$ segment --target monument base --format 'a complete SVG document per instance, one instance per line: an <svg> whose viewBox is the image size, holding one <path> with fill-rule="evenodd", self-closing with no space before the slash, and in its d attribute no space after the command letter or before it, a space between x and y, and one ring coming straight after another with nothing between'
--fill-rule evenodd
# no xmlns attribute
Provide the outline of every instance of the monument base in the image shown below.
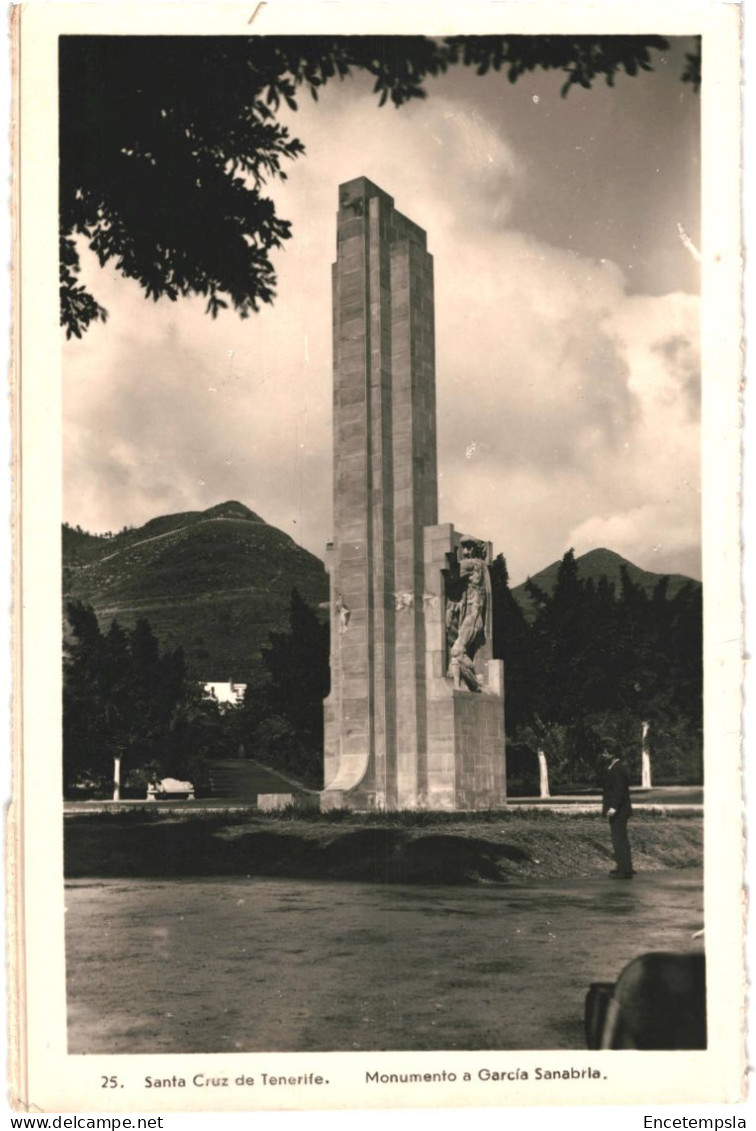
<svg viewBox="0 0 756 1131"><path fill-rule="evenodd" d="M497 808L506 805L506 774L503 700L500 696L488 693L477 694L462 690L452 690L448 696L428 703L429 726L428 743L428 783L427 808L437 810L479 810Z"/></svg>
<svg viewBox="0 0 756 1131"><path fill-rule="evenodd" d="M427 782L418 781L418 793L412 804L396 807L435 811L477 811L504 807L507 803L503 698L499 695L452 689L447 683L444 696L428 702ZM320 811L343 809L373 811L389 808L374 792L357 785L354 789L326 789L320 793Z"/></svg>
<svg viewBox="0 0 756 1131"><path fill-rule="evenodd" d="M368 812L393 811L403 808L417 809L428 807L421 805L402 806L398 805L387 805L384 797L376 792L357 787L349 790L329 789L324 790L319 794L320 803L319 807L321 812L327 812L335 810L348 810L356 812Z"/></svg>
<svg viewBox="0 0 756 1131"><path fill-rule="evenodd" d="M354 807L345 801L347 795L346 791L340 790L326 790L321 791L320 796L319 807L321 812L326 812L338 809L338 810Z"/></svg>

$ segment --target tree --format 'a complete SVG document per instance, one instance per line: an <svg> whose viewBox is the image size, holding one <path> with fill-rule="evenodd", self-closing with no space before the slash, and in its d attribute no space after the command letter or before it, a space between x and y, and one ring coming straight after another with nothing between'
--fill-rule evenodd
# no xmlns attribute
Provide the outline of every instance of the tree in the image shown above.
<svg viewBox="0 0 756 1131"><path fill-rule="evenodd" d="M536 658L534 652L533 630L526 620L521 607L509 589L509 577L505 558L500 553L492 563L490 569L492 596L492 647L494 658L504 661L505 683L505 722L507 733L511 734L521 724L531 721L534 707L533 697L536 692Z"/></svg>
<svg viewBox="0 0 756 1131"><path fill-rule="evenodd" d="M669 44L659 36L535 36L453 37L441 40L420 36L195 37L191 36L62 36L59 45L60 256L61 323L68 337L80 337L93 320L107 318L107 312L79 281L80 262L77 239L86 240L102 265L112 261L123 276L137 280L149 298L202 295L212 316L230 304L243 317L274 299L276 280L269 253L291 236L291 222L279 217L263 189L272 178L286 179L284 164L304 153L304 146L275 117L282 103L295 110L300 90L316 97L323 84L361 69L373 76L380 105L389 101L396 107L426 94L422 82L456 64L505 71L513 83L526 71L559 69L567 75L562 94L577 85L587 88L601 75L612 86L616 75L652 69L651 52L665 50ZM700 58L690 55L683 79L697 86L700 79Z"/></svg>
<svg viewBox="0 0 756 1131"><path fill-rule="evenodd" d="M558 782L593 779L596 759L606 741L611 740L634 769L640 770L642 722L650 722L655 775L674 780L700 781L702 762L702 613L700 585L687 584L670 600L668 579L661 578L650 597L631 577L626 567L622 566L619 595L605 578L582 579L572 550L563 557L551 595L529 581L527 588L535 609L526 656L527 687L507 673L507 716L513 715L512 746L523 777L527 775L523 751L533 760L539 750L545 754Z"/></svg>
<svg viewBox="0 0 756 1131"><path fill-rule="evenodd" d="M274 713L287 716L298 731L322 747L323 727L323 701L330 689L329 651L330 647L329 626L321 621L295 588L291 592L289 615L289 631L285 633L271 633L269 647L263 650L263 661L271 677L269 701Z"/></svg>
<svg viewBox="0 0 756 1131"><path fill-rule="evenodd" d="M85 781L100 785L112 779L112 763L110 752L106 750L107 731L105 717L99 689L99 675L103 659L104 643L93 608L78 602L72 602L66 607L71 636L64 643L63 718L63 768L64 790L67 794L79 783Z"/></svg>
<svg viewBox="0 0 756 1131"><path fill-rule="evenodd" d="M291 595L288 632L270 634L270 645L261 653L269 679L264 686L256 688L245 702L242 718L242 727L246 746L254 751L261 761L290 772L308 783L320 786L322 779L323 722L323 701L330 689L329 640L329 625L320 621L295 588Z"/></svg>
<svg viewBox="0 0 756 1131"><path fill-rule="evenodd" d="M663 579L657 586L646 607L645 650L636 683L639 714L651 723L650 744L655 777L701 781L703 766L703 631L701 586L686 584L670 599L667 595L667 585Z"/></svg>
<svg viewBox="0 0 756 1131"><path fill-rule="evenodd" d="M92 607L78 602L70 602L66 608L70 634L64 649L63 733L63 767L64 789L68 794L82 788L108 794L120 775L122 782L145 786L148 777L183 776L192 771L194 783L202 770L202 760L217 741L219 727L214 727L209 708L199 703L200 689L187 679L181 650L162 654L148 621L140 619L132 631L124 630L115 620L103 635Z"/></svg>

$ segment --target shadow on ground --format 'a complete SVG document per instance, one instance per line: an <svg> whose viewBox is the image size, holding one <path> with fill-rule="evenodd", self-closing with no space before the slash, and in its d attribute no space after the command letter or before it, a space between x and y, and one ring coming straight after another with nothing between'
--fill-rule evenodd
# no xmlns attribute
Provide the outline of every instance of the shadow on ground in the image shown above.
<svg viewBox="0 0 756 1131"><path fill-rule="evenodd" d="M437 823L427 820L417 828L409 824L276 820L250 816L147 817L135 812L122 816L101 815L68 817L65 823L65 864L67 877L139 877L262 876L407 884L461 884L604 874L612 864L607 824L598 816L539 812L528 815L514 812L497 819ZM663 868L699 866L702 856L702 822L698 816L647 816L633 822L632 835L637 867L647 872Z"/></svg>

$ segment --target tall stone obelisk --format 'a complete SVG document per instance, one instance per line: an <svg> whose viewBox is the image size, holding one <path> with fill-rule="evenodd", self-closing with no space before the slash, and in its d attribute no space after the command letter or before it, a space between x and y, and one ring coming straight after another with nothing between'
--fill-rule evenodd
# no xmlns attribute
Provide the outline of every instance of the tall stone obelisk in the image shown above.
<svg viewBox="0 0 756 1131"><path fill-rule="evenodd" d="M329 555L335 630L331 652L331 694L325 705L325 782L330 791L359 788L360 801L370 808L415 805L425 750L425 663L423 629L423 527L437 522L433 268L423 231L395 209L392 198L363 177L340 186L337 231L337 260L333 268L334 410L334 543Z"/></svg>
<svg viewBox="0 0 756 1131"><path fill-rule="evenodd" d="M326 555L331 582L331 692L325 704L325 807L346 804L356 808L455 807L460 796L453 782L459 779L452 696L482 698L454 688L439 666L445 664L442 621L444 616L443 578L460 543L451 526L437 527L437 493L433 260L427 250L425 232L395 209L393 199L364 177L340 185L337 227L337 258L333 268L334 427L334 539ZM429 734L429 726L447 730L451 718L451 750L445 755L447 735ZM461 704L465 718L476 708ZM428 698L444 699L435 709Z"/></svg>

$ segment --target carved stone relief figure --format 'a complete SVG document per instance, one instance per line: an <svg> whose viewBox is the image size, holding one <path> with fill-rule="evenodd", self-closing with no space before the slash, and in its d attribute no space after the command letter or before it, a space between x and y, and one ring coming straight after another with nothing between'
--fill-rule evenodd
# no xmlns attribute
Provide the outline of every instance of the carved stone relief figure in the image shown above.
<svg viewBox="0 0 756 1131"><path fill-rule="evenodd" d="M464 539L460 545L461 558L458 554L451 559L447 579L446 632L449 655L448 675L457 689L465 687L474 692L481 692L482 677L475 672L474 655L485 641L485 630L488 596L488 585L485 543L472 539Z"/></svg>
<svg viewBox="0 0 756 1131"><path fill-rule="evenodd" d="M338 619L338 631L341 633L345 632L348 626L350 617L350 611L346 606L341 595L342 594L338 594L335 603L335 609Z"/></svg>

